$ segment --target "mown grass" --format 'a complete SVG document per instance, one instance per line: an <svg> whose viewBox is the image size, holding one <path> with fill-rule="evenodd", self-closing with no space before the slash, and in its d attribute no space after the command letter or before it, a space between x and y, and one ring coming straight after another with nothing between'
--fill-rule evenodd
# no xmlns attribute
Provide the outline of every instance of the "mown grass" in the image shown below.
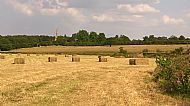
<svg viewBox="0 0 190 106"><path fill-rule="evenodd" d="M2 97L2 103L8 103L13 104L17 103L17 104L21 103L25 101L28 101L28 104L33 105L49 105L58 104L56 103L60 102L60 98L62 98L69 102L70 104L71 102L70 98L66 96L69 95L73 92L79 87L80 81L79 81L76 79L72 79L64 81L61 79L56 77L54 78L45 80L45 81L33 83L32 84L24 83L16 83L12 85L11 86L10 84L11 88L5 90L0 92L0 93ZM51 85L55 83L58 83L52 86ZM59 95L59 97L55 97L58 95ZM63 75L62 77L64 78Z"/></svg>
<svg viewBox="0 0 190 106"><path fill-rule="evenodd" d="M12 50L8 52L12 52L29 53L63 53L74 54L72 53L79 54L108 54L118 52L120 47L123 47L124 50L127 50L128 53L137 53L141 52L146 49L150 52L155 52L159 50L163 50L161 51L166 52L171 51L177 48L182 47L186 49L190 46L186 45L113 45L112 47L106 46L53 46L41 47L27 48Z"/></svg>
<svg viewBox="0 0 190 106"><path fill-rule="evenodd" d="M0 61L0 85L0 105L11 106L57 106L68 106L72 105L79 106L88 106L95 105L99 106L104 105L130 105L128 106L140 105L145 106L150 105L154 106L158 103L165 105L169 102L170 106L173 106L176 102L180 102L182 101L156 92L152 84L148 83L149 79L144 78L149 74L146 72L151 72L156 68L155 59L150 59L150 66L132 66L128 65L128 58L117 58L107 57L109 62L102 63L98 62L98 56L81 56L81 62L77 63L70 62L72 57L58 56L58 62L52 63L47 62L47 58L52 55L39 56L33 55L29 56L21 54L22 57L26 59L26 64L20 65L11 64L13 59L18 55L13 55L11 56L7 55L5 60Z"/></svg>

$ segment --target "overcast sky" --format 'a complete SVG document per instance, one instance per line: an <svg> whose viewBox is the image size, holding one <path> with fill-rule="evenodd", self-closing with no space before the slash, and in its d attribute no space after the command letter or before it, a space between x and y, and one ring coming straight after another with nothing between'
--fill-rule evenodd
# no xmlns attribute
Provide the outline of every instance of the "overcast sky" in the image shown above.
<svg viewBox="0 0 190 106"><path fill-rule="evenodd" d="M158 36L167 35L167 36L174 35L179 35L183 34L187 37L190 37L190 0L0 0L0 34L6 35L7 34L43 34L52 35L58 27L60 34L67 34L69 35L76 32L81 29L85 29L89 31L104 32L108 37L122 34L124 34L132 38L141 38L146 35L154 34Z"/></svg>

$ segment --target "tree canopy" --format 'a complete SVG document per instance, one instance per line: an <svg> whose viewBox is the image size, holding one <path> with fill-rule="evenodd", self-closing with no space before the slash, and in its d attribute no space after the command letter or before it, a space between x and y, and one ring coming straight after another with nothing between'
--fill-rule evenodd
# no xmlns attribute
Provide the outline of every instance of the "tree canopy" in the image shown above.
<svg viewBox="0 0 190 106"><path fill-rule="evenodd" d="M178 37L173 35L169 37L162 36L160 37L155 37L155 35L144 36L142 40L131 39L125 35L117 35L114 37L107 37L106 39L106 34L104 33L99 33L92 31L93 32L89 32L85 30L79 30L78 32L71 35L72 36L62 35L58 36L56 42L55 40L55 36L41 35L11 35L1 36L0 34L0 50L5 51L13 49L22 48L34 47L43 46L57 45L68 46L94 46L113 45L128 45L132 44L137 45L142 45L160 44L188 44L190 43L190 39L189 38L185 38L182 34Z"/></svg>

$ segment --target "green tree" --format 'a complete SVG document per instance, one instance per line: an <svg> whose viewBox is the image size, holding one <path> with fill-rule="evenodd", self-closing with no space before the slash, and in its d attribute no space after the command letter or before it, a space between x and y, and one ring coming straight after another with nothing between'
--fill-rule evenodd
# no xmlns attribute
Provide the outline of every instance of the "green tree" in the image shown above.
<svg viewBox="0 0 190 106"><path fill-rule="evenodd" d="M90 40L90 41L95 42L99 41L98 40L98 36L96 32L90 32L90 38L89 36Z"/></svg>
<svg viewBox="0 0 190 106"><path fill-rule="evenodd" d="M88 42L90 40L89 33L85 30L81 30L77 33L72 35L72 37L75 41L76 42Z"/></svg>
<svg viewBox="0 0 190 106"><path fill-rule="evenodd" d="M186 39L182 34L179 38L179 40L185 40Z"/></svg>

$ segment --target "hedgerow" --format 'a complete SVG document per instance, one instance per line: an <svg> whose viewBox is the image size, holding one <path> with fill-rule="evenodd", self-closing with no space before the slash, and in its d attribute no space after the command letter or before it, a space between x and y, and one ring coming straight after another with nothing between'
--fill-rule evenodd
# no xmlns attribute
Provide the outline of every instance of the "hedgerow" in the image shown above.
<svg viewBox="0 0 190 106"><path fill-rule="evenodd" d="M190 97L190 55L182 53L177 50L178 51L175 53L179 53L177 56L177 54L169 56L157 56L156 59L157 67L155 70L154 75L154 79L157 83L162 91L173 95L178 95L188 97Z"/></svg>

